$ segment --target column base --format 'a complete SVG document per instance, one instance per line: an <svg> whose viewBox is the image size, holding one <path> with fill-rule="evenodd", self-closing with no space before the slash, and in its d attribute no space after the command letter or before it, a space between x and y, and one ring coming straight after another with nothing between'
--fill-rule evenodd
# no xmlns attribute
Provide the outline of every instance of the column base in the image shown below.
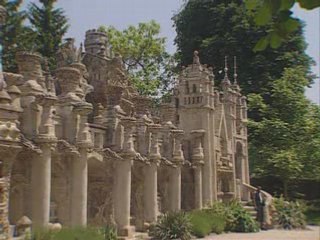
<svg viewBox="0 0 320 240"><path fill-rule="evenodd" d="M121 229L118 229L118 239L123 240L125 240L132 239L134 235L135 231L135 227L133 226L128 226Z"/></svg>

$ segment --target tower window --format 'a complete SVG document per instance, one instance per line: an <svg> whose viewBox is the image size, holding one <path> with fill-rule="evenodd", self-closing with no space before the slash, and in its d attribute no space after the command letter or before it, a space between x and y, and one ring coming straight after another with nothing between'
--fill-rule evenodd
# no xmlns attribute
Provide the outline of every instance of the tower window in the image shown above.
<svg viewBox="0 0 320 240"><path fill-rule="evenodd" d="M175 98L175 107L178 108L179 108L179 98Z"/></svg>
<svg viewBox="0 0 320 240"><path fill-rule="evenodd" d="M187 80L186 82L186 87L185 91L186 89L186 94L189 94L190 92L189 86L189 82Z"/></svg>
<svg viewBox="0 0 320 240"><path fill-rule="evenodd" d="M196 93L197 91L197 89L196 84L193 84L193 93Z"/></svg>

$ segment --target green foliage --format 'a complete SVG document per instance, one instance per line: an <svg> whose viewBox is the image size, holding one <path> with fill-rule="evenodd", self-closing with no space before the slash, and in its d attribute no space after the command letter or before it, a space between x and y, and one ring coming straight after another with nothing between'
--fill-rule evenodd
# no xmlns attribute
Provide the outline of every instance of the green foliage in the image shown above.
<svg viewBox="0 0 320 240"><path fill-rule="evenodd" d="M284 189L285 196L287 196L287 186L289 182L296 178L318 178L320 171L320 153L319 149L320 145L319 125L320 116L318 107L310 103L306 98L304 94L304 89L308 81L304 76L302 68L285 69L282 77L274 81L271 85L271 94L268 100L268 104L259 97L255 95L249 96L249 105L255 112L260 114L261 118L256 121L249 121L251 143L250 141L250 152L253 156L253 159L264 159L264 161L256 161L252 162L255 174L262 176L271 175L277 177L282 180Z"/></svg>
<svg viewBox="0 0 320 240"><path fill-rule="evenodd" d="M31 238L34 240L75 240L73 239L82 240L88 240L86 239L95 240L113 240L116 238L105 238L104 234L98 229L94 228L77 228L71 229L65 228L58 232L50 231L42 231L40 230L35 232L33 237Z"/></svg>
<svg viewBox="0 0 320 240"><path fill-rule="evenodd" d="M304 213L306 209L305 205L300 202L296 201L294 201L288 202L284 200L285 199L281 197L279 198L274 199L274 205L276 209L276 214L274 218L275 224L282 228L287 229L305 228L306 226L306 217Z"/></svg>
<svg viewBox="0 0 320 240"><path fill-rule="evenodd" d="M228 203L227 203L225 207L225 215L227 220L226 227L226 231L237 232L255 232L259 231L259 227L257 223L248 212L243 207L238 201L232 201Z"/></svg>
<svg viewBox="0 0 320 240"><path fill-rule="evenodd" d="M236 232L256 232L260 229L257 223L248 212L244 208L238 201L232 201L227 203L216 202L207 210L210 212L211 216L223 216L226 222L225 223L225 231Z"/></svg>
<svg viewBox="0 0 320 240"><path fill-rule="evenodd" d="M186 213L182 212L170 212L160 216L155 224L150 227L150 230L149 235L153 237L158 240L179 239L183 240L187 240L191 239L191 225L189 216Z"/></svg>
<svg viewBox="0 0 320 240"><path fill-rule="evenodd" d="M18 49L23 49L30 44L30 29L23 25L24 20L27 18L27 14L25 11L21 11L20 8L23 1L21 0L11 0L13 1L5 0L0 0L0 4L6 8L7 12L6 23L2 27L0 34L0 41L4 48L3 53L3 59L2 57L3 63L4 71L13 71L13 72L17 71L17 67L15 61L15 55Z"/></svg>
<svg viewBox="0 0 320 240"><path fill-rule="evenodd" d="M54 69L55 65L55 55L59 47L62 42L63 37L66 33L69 27L68 20L65 15L64 11L60 8L55 8L54 5L57 0L40 0L40 6L34 3L30 3L28 10L28 19L30 23L32 31L33 45L31 50L37 51L41 54L48 59L49 67Z"/></svg>
<svg viewBox="0 0 320 240"><path fill-rule="evenodd" d="M219 234L223 232L225 228L226 221L224 217L220 215L214 214L214 212L209 210L204 209L206 210L198 210L194 211L189 214L190 216L192 228L192 234L196 236L197 237L204 237L209 234L213 232L214 233Z"/></svg>
<svg viewBox="0 0 320 240"><path fill-rule="evenodd" d="M53 231L39 230L35 231L35 232L31 238L33 240L75 240L73 239L82 240L88 240L86 239L95 240L116 240L117 236L115 228L107 226L104 228L80 228L82 227L76 228L64 228L60 231L59 232Z"/></svg>
<svg viewBox="0 0 320 240"><path fill-rule="evenodd" d="M100 230L103 234L104 236L104 240L115 240L119 239L117 237L117 232L115 227L111 226L105 226L105 228L103 228Z"/></svg>
<svg viewBox="0 0 320 240"><path fill-rule="evenodd" d="M256 51L261 51L266 49L269 44L273 48L278 48L282 43L285 38L288 38L291 33L295 31L299 28L299 21L292 17L292 12L291 10L295 3L299 3L300 7L310 10L316 8L320 7L320 0L255 0L246 0L245 2L246 6L249 11L253 11L255 18L255 23L259 26L271 25L270 31L263 37L258 41L254 49Z"/></svg>
<svg viewBox="0 0 320 240"><path fill-rule="evenodd" d="M165 51L165 38L159 36L160 32L160 25L153 20L146 23L139 23L138 26L129 26L126 30L120 31L111 26L107 27L102 26L98 29L105 32L108 34L110 44L111 44L113 52L117 53L121 55L125 66L131 76L132 82L137 88L140 93L144 95L154 95L158 94L158 89L161 88L165 93L169 86L173 76L174 59Z"/></svg>

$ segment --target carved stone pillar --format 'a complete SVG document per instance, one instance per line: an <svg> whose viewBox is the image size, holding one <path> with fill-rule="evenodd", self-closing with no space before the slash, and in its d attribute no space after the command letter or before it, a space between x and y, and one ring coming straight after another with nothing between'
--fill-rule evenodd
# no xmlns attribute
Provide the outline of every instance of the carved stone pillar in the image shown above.
<svg viewBox="0 0 320 240"><path fill-rule="evenodd" d="M118 235L124 237L132 238L133 229L130 225L130 211L131 189L131 170L132 160L136 155L132 136L135 124L135 118L128 117L121 119L121 123L124 127L124 137L123 150L121 155L123 159L118 161L116 164L115 183L114 190L114 208L115 220L117 224L118 230Z"/></svg>
<svg viewBox="0 0 320 240"><path fill-rule="evenodd" d="M203 203L202 188L202 167L204 163L203 158L204 160L204 155L202 145L202 138L204 134L204 130L200 130L198 131L192 131L191 134L194 140L194 146L192 156L192 161L194 170L194 174L195 194L195 208L200 209L203 207L202 201Z"/></svg>
<svg viewBox="0 0 320 240"><path fill-rule="evenodd" d="M88 181L88 150L93 146L89 129L87 122L88 115L92 110L91 104L83 103L76 106L74 110L80 117L79 127L77 137L76 144L78 147L80 155L79 157L74 159L72 163L71 202L71 226L76 227L82 226L86 226L87 222L87 203Z"/></svg>
<svg viewBox="0 0 320 240"><path fill-rule="evenodd" d="M6 9L2 6L0 4L0 31L2 31L2 26L5 22L5 19L7 14ZM2 59L0 59L0 91L4 88L6 84L5 83L3 76L2 69ZM0 57L2 52L2 47L0 43Z"/></svg>
<svg viewBox="0 0 320 240"><path fill-rule="evenodd" d="M150 165L145 167L145 175L144 196L145 218L146 222L152 223L157 220L158 208L158 203L157 196L158 192L157 187L157 168L161 158L159 144L159 134L161 127L160 125L152 125L147 128L152 133L151 146L149 157L150 161Z"/></svg>
<svg viewBox="0 0 320 240"><path fill-rule="evenodd" d="M171 133L174 140L173 158L172 160L175 166L171 169L170 184L169 194L170 200L170 210L173 211L179 211L181 208L181 167L184 161L184 156L183 156L181 140L182 140L183 132L182 130L171 130Z"/></svg>
<svg viewBox="0 0 320 240"><path fill-rule="evenodd" d="M44 228L48 227L49 222L50 206L51 182L51 148L55 145L56 141L54 126L52 119L51 109L55 99L49 97L45 97L39 100L39 104L42 106L43 110L41 122L39 129L40 134L35 138L35 142L39 145L42 152L39 156L33 159L32 164L32 174L31 178L32 190L32 216L33 226L36 228Z"/></svg>

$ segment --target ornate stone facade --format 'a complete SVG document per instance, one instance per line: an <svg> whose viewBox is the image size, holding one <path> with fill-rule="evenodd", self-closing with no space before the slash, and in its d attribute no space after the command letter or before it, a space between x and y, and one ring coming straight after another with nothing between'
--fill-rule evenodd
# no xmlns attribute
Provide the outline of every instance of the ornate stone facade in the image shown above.
<svg viewBox="0 0 320 240"><path fill-rule="evenodd" d="M95 29L86 32L85 51L76 48L69 38L57 54L58 67L51 76L43 58L36 53L20 52L16 57L20 74L4 73L6 85L0 92L0 159L2 163L0 185L1 194L0 211L1 230L9 239L9 220L11 225L32 220L33 227L51 227L55 222L65 226L75 226L116 224L120 236L131 238L134 230L143 231L163 212L201 208L215 201L227 201L233 198L245 201L250 199L246 186L249 182L246 118L246 99L241 94L236 80L231 84L226 69L221 91L217 90L212 69L201 64L196 51L193 64L183 69L174 89L171 103L163 103L157 111L152 110L152 100L140 95L131 85L120 56L110 54L106 36Z"/></svg>

